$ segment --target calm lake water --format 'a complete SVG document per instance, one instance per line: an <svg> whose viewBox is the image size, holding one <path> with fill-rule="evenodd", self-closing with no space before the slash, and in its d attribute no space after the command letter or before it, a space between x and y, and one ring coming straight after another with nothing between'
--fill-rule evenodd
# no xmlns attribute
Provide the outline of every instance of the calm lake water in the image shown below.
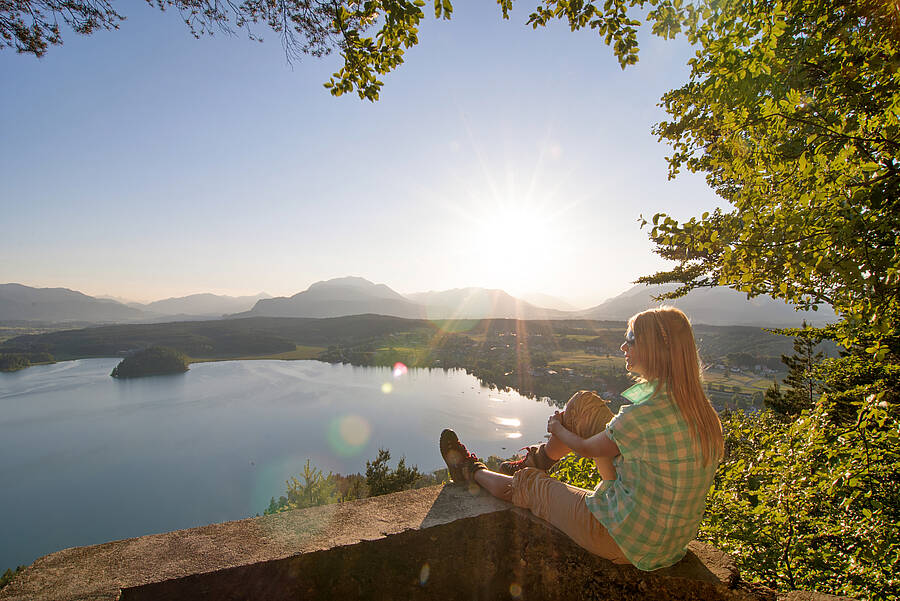
<svg viewBox="0 0 900 601"><path fill-rule="evenodd" d="M443 427L453 427L468 446L481 455L510 455L521 446L542 439L551 407L516 394L490 391L462 371L412 370L403 375L386 368L363 368L310 361L239 361L194 364L188 373L120 381L108 376L118 359L90 359L33 367L0 377L0 572L60 549L244 518L263 512L271 498L285 493L285 480L300 473L307 459L325 471L361 473L380 447L391 449L393 465L402 456L426 472L443 466L436 442Z"/></svg>

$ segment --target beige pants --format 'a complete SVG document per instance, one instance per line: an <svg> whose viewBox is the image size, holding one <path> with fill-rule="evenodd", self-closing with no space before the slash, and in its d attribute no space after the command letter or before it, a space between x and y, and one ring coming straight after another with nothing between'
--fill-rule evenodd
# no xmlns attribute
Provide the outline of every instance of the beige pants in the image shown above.
<svg viewBox="0 0 900 601"><path fill-rule="evenodd" d="M533 513L561 530L580 546L592 553L618 563L629 563L620 549L603 525L590 512L584 499L591 491L568 485L547 475L544 471L533 468L524 468L515 474L512 485L512 502L517 506L529 509ZM613 416L603 400L591 391L580 391L571 397L564 412L562 422L566 428L584 438L592 436L604 430L607 423Z"/></svg>

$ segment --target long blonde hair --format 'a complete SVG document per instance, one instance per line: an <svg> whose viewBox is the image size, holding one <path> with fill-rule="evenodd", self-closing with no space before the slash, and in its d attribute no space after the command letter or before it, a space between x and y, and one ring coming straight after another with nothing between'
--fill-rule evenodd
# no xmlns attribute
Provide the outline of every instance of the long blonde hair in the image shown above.
<svg viewBox="0 0 900 601"><path fill-rule="evenodd" d="M677 308L665 306L647 310L632 316L628 323L644 361L644 379L657 382L657 392L664 390L672 398L689 427L694 441L701 445L704 466L714 457L718 462L724 454L724 443L721 423L715 410L703 391L700 361L691 325L686 315Z"/></svg>

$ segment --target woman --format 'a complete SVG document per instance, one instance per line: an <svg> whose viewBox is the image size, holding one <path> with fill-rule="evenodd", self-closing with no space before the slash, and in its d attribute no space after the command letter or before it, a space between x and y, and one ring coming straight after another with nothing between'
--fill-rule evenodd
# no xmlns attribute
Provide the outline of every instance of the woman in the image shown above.
<svg viewBox="0 0 900 601"><path fill-rule="evenodd" d="M549 441L530 447L524 460L504 463L500 473L491 471L459 441L453 430L443 430L439 445L453 481L475 483L497 497L526 508L560 529L582 547L616 563L630 563L645 571L674 565L685 555L687 543L695 537L705 506L705 499L724 451L721 422L702 389L699 360L689 320L678 308L662 307L638 313L629 320L623 350L626 369L637 376L638 383L621 394L632 403L622 407L614 418L600 397L585 391L574 394L562 413L556 412L548 420ZM548 476L545 471L569 452L595 459L602 480L593 492L570 486Z"/></svg>

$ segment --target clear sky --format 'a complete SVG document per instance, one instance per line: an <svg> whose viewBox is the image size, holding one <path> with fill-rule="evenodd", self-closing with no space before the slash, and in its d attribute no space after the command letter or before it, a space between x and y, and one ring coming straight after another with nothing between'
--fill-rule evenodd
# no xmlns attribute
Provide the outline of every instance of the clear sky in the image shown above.
<svg viewBox="0 0 900 601"><path fill-rule="evenodd" d="M634 279L664 266L638 225L639 216L664 211L684 219L720 203L698 175L668 181L664 157L669 149L651 134L651 125L665 116L657 104L662 93L687 79L688 45L644 38L640 64L622 71L609 48L592 32L571 33L563 25L536 31L525 25L528 5L523 2L510 21L503 21L494 3L458 2L452 22L427 20L401 68L386 77L380 102L372 104L353 95L333 99L321 85L341 65L338 55L287 65L278 37L269 33L261 45L241 35L193 39L174 10L162 13L141 2L121 7L128 18L118 31L67 36L42 59L1 51L0 143L0 281L43 287L63 287L145 301L196 293L293 295L319 280L356 274L404 293L469 286L502 288L516 295L541 291L585 308L626 290Z"/></svg>

